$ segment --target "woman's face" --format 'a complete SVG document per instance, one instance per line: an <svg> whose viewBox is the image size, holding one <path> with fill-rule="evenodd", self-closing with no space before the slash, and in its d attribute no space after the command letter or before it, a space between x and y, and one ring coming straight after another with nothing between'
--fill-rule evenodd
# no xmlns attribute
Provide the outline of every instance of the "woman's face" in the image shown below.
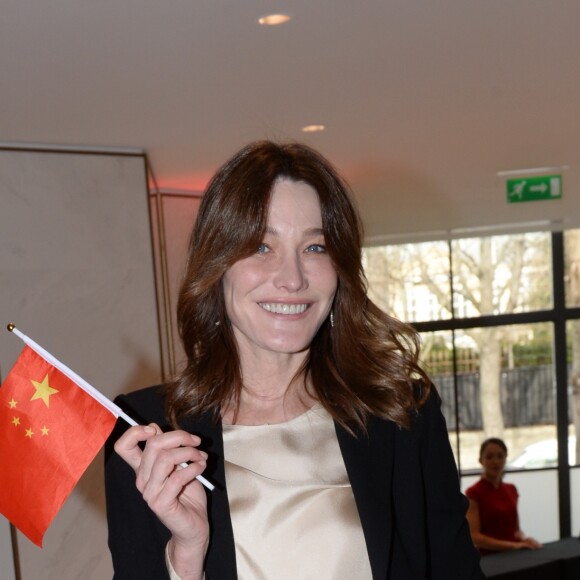
<svg viewBox="0 0 580 580"><path fill-rule="evenodd" d="M484 473L488 478L495 478L500 477L503 473L505 466L507 454L502 447L495 443L490 443L486 445L480 458L480 462L483 467Z"/></svg>
<svg viewBox="0 0 580 580"><path fill-rule="evenodd" d="M320 206L317 194L312 187L302 182L281 179L274 183L267 218L267 228L264 239L253 255L235 263L223 276L223 286L226 310L242 356L259 356L265 353L281 353L292 354L305 351L330 311L337 286L337 274L325 247Z"/></svg>

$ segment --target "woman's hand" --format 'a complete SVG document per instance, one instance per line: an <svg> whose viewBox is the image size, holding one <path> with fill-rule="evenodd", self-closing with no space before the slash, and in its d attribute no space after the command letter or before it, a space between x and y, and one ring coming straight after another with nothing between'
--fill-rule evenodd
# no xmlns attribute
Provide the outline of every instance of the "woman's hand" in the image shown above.
<svg viewBox="0 0 580 580"><path fill-rule="evenodd" d="M517 541L517 546L519 546L515 549L538 549L543 547L543 545L533 538L527 537L529 538L524 538L518 542Z"/></svg>
<svg viewBox="0 0 580 580"><path fill-rule="evenodd" d="M516 534L517 541L516 544L517 545L516 549L538 549L544 546L532 537L526 537L524 533L520 529Z"/></svg>
<svg viewBox="0 0 580 580"><path fill-rule="evenodd" d="M148 426L135 426L127 430L114 445L115 450L136 472L136 485L150 508L164 525L170 530L172 537L168 547L169 556L175 570L183 579L201 577L204 557L207 550L209 531L207 512L206 492L203 487L195 478L205 470L207 454L197 448L201 441L199 437L180 430L164 433L155 423ZM138 444L142 442L146 443L143 452ZM180 465L188 464L186 468Z"/></svg>

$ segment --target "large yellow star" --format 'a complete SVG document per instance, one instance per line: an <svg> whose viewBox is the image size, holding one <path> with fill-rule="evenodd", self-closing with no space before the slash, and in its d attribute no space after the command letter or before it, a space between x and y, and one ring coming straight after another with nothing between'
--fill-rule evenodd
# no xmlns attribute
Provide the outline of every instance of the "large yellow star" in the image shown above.
<svg viewBox="0 0 580 580"><path fill-rule="evenodd" d="M17 401L15 401L12 397L11 401L8 402L10 408L12 409L16 407L17 405Z"/></svg>
<svg viewBox="0 0 580 580"><path fill-rule="evenodd" d="M35 394L34 394L30 400L32 401L36 399L42 399L47 407L49 407L49 397L59 391L49 386L48 381L48 373L41 383L31 380L36 390Z"/></svg>
<svg viewBox="0 0 580 580"><path fill-rule="evenodd" d="M12 420L12 424L15 426L19 426L20 424L20 418L15 416Z"/></svg>
<svg viewBox="0 0 580 580"><path fill-rule="evenodd" d="M34 434L31 428L27 429L26 430L25 436L31 438L32 438L33 434Z"/></svg>

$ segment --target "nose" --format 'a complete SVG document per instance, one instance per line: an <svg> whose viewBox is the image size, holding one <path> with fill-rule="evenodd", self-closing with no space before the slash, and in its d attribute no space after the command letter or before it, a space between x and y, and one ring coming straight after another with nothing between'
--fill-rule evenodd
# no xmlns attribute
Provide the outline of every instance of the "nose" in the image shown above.
<svg viewBox="0 0 580 580"><path fill-rule="evenodd" d="M293 252L288 252L280 256L276 262L273 282L276 288L280 289L284 289L290 292L295 292L307 288L307 278L300 255Z"/></svg>

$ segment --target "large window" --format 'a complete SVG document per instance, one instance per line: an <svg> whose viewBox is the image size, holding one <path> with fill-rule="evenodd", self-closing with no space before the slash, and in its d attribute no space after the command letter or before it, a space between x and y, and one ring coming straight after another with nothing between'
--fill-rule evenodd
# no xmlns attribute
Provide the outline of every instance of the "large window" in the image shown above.
<svg viewBox="0 0 580 580"><path fill-rule="evenodd" d="M531 489L541 481L549 481L550 490L558 490L552 514L555 525L539 530L542 541L557 540L559 524L560 536L571 535L572 507L580 504L580 491L569 490L570 470L580 465L580 445L575 445L580 433L580 229L563 233L539 232L365 248L364 260L371 299L388 312L416 326L422 337L421 362L441 394L452 446L464 484L479 475L479 445L488 436L502 437L508 446L508 467L510 475ZM542 515L533 513L535 502L523 498L522 504L532 510L523 516L535 522Z"/></svg>

